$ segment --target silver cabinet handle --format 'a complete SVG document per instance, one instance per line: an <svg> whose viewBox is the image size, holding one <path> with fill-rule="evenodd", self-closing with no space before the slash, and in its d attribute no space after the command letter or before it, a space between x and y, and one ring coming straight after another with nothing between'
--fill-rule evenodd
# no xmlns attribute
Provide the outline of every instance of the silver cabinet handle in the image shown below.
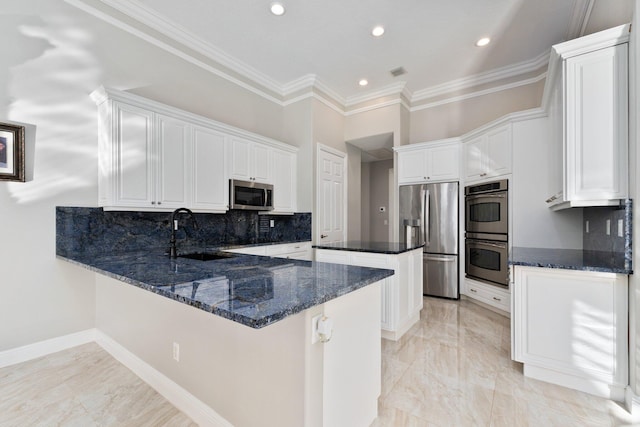
<svg viewBox="0 0 640 427"><path fill-rule="evenodd" d="M325 238L329 236L327 235L321 234L320 238L321 236L321 238Z"/></svg>
<svg viewBox="0 0 640 427"><path fill-rule="evenodd" d="M161 202L156 203L159 205L161 205Z"/></svg>
<svg viewBox="0 0 640 427"><path fill-rule="evenodd" d="M493 297L493 300L500 302L501 300L501 298Z"/></svg>
<svg viewBox="0 0 640 427"><path fill-rule="evenodd" d="M153 201L151 203L152 205L156 205L154 204L157 202Z"/></svg>
<svg viewBox="0 0 640 427"><path fill-rule="evenodd" d="M477 293L477 290L476 290L472 288L468 289L472 292Z"/></svg>

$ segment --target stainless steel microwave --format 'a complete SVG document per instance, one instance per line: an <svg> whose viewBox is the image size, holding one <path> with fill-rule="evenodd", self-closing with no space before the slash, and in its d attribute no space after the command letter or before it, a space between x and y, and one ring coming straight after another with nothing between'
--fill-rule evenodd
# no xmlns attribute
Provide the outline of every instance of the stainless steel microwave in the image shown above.
<svg viewBox="0 0 640 427"><path fill-rule="evenodd" d="M249 181L236 180L230 179L230 209L267 211L273 210L273 185L269 184Z"/></svg>

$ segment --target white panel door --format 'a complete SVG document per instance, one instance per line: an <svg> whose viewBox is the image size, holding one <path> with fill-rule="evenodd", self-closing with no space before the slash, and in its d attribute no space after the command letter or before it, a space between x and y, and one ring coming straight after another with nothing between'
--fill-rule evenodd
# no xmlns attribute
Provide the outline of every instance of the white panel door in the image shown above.
<svg viewBox="0 0 640 427"><path fill-rule="evenodd" d="M196 209L227 210L228 206L229 183L227 178L226 165L226 142L224 134L202 127L193 127L193 166L192 177L193 181L192 208Z"/></svg>
<svg viewBox="0 0 640 427"><path fill-rule="evenodd" d="M428 149L426 149L398 153L398 178L399 184L418 182L422 182L427 180L427 153Z"/></svg>
<svg viewBox="0 0 640 427"><path fill-rule="evenodd" d="M272 149L268 146L257 143L253 143L250 149L250 153L252 166L250 173L254 181L265 183L272 183L271 159Z"/></svg>
<svg viewBox="0 0 640 427"><path fill-rule="evenodd" d="M489 176L496 176L506 174L511 172L511 126L508 125L503 127L487 132L486 139L486 146L484 155L485 173Z"/></svg>
<svg viewBox="0 0 640 427"><path fill-rule="evenodd" d="M230 173L231 179L250 180L251 167L250 164L250 151L251 143L252 142L235 137L231 139L231 144L229 156Z"/></svg>
<svg viewBox="0 0 640 427"><path fill-rule="evenodd" d="M606 199L627 198L627 121L628 111L627 44L623 44L566 59L567 171L567 195L570 200Z"/></svg>
<svg viewBox="0 0 640 427"><path fill-rule="evenodd" d="M323 146L319 144L318 155L318 203L317 210L319 214L318 223L318 242L321 244L346 240L346 233L345 174L346 154Z"/></svg>
<svg viewBox="0 0 640 427"><path fill-rule="evenodd" d="M175 208L187 206L190 198L190 176L185 172L191 169L190 154L190 129L188 124L181 120L163 116L158 116L157 160L156 181L157 185L156 194L156 207Z"/></svg>
<svg viewBox="0 0 640 427"><path fill-rule="evenodd" d="M481 136L470 141L464 144L465 174L466 179L469 181L477 180L483 178L485 173L484 171L483 156L485 149L485 142L484 137Z"/></svg>
<svg viewBox="0 0 640 427"><path fill-rule="evenodd" d="M274 186L274 211L279 212L295 212L296 208L296 154L276 149L272 153L272 182Z"/></svg>
<svg viewBox="0 0 640 427"><path fill-rule="evenodd" d="M131 206L138 207L155 205L153 182L153 168L154 156L152 142L153 113L144 109L114 102L114 112L117 119L116 128L116 144L115 148L116 170L116 189L115 206Z"/></svg>
<svg viewBox="0 0 640 427"><path fill-rule="evenodd" d="M434 181L450 180L455 180L459 179L459 149L457 144L446 146L429 148L428 152L427 173L427 180Z"/></svg>

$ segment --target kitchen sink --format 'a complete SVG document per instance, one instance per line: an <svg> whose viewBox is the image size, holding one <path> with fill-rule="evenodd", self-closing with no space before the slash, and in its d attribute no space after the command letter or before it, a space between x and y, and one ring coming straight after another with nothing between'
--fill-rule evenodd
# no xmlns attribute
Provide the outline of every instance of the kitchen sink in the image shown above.
<svg viewBox="0 0 640 427"><path fill-rule="evenodd" d="M205 261L224 259L231 258L235 256L235 255L231 253L219 252L210 253L202 252L196 252L198 253L193 253L178 255L178 258L187 258L196 260Z"/></svg>

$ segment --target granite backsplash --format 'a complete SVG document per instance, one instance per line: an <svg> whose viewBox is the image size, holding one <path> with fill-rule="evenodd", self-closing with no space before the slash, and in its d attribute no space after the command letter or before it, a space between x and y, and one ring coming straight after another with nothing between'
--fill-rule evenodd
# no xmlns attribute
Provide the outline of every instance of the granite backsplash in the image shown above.
<svg viewBox="0 0 640 427"><path fill-rule="evenodd" d="M631 260L632 224L632 200L626 200L624 205L620 207L589 207L583 209L583 249L587 251L594 251L623 253ZM619 235L618 230L619 221L622 221L622 236ZM607 235L607 220L610 221L610 233ZM588 223L588 233L587 230L587 221Z"/></svg>
<svg viewBox="0 0 640 427"><path fill-rule="evenodd" d="M143 250L151 248L168 248L171 230L171 212L135 212L105 211L101 208L71 207L56 207L56 254L65 257L79 253L86 255L115 252ZM259 215L255 212L233 210L223 214L194 213L198 227L185 215L179 216L180 226L176 235L179 247L183 241L190 246L210 246L243 245L311 240L311 213L298 213L291 215ZM269 226L272 219L275 226Z"/></svg>

